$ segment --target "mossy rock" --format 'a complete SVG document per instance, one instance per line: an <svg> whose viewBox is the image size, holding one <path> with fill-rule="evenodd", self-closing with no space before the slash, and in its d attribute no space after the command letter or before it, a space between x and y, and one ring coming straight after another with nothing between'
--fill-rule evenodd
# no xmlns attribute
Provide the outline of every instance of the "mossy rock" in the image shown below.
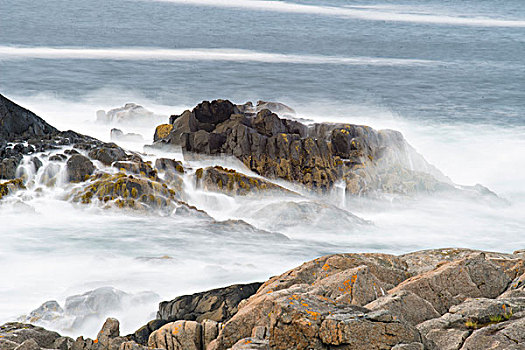
<svg viewBox="0 0 525 350"><path fill-rule="evenodd" d="M18 178L19 179L15 179L0 183L0 199L13 193L19 190L24 189L26 188L22 179Z"/></svg>

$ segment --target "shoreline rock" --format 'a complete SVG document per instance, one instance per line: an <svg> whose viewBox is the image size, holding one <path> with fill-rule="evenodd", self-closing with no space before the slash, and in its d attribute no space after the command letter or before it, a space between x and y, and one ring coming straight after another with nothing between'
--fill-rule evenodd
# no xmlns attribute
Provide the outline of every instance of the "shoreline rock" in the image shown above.
<svg viewBox="0 0 525 350"><path fill-rule="evenodd" d="M154 348L170 350L277 349L418 349L443 350L519 349L525 347L525 258L521 252L506 254L465 249L448 248L420 251L398 256L387 254L367 253L337 254L320 257L272 278L262 284L237 285L184 296L160 303L158 317L129 336L120 336L117 320L108 318L96 340L79 337L76 341L39 327L13 322L0 327L0 348L9 350L17 348L76 350L142 350ZM412 263L417 256L418 264ZM53 311L57 305L50 304Z"/></svg>

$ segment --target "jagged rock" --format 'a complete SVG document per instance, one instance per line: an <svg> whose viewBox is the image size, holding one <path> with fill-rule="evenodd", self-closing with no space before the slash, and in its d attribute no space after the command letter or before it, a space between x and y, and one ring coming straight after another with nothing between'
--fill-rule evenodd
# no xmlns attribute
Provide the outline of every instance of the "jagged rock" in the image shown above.
<svg viewBox="0 0 525 350"><path fill-rule="evenodd" d="M176 321L165 325L151 334L148 341L148 347L159 348L169 350L202 350L202 328L201 324L195 321Z"/></svg>
<svg viewBox="0 0 525 350"><path fill-rule="evenodd" d="M156 319L149 322L145 325L140 328L131 335L132 339L137 343L141 345L147 345L148 343L149 336L150 336L152 332L160 328L169 322L165 320Z"/></svg>
<svg viewBox="0 0 525 350"><path fill-rule="evenodd" d="M481 251L477 250L461 248L444 248L442 249L437 249L423 250L406 254L400 256L401 259L407 263L410 272L416 274L432 270L446 262L467 258L467 257L481 253ZM517 273L521 271L520 266L524 261L514 254L509 254L493 252L483 252L488 260L510 271L506 271L511 278L515 278Z"/></svg>
<svg viewBox="0 0 525 350"><path fill-rule="evenodd" d="M41 137L52 134L58 133L58 130L47 123L41 118L32 112L18 105L0 94L0 138L9 141L32 138Z"/></svg>
<svg viewBox="0 0 525 350"><path fill-rule="evenodd" d="M74 342L74 341L72 338L68 337L58 337L53 344L52 348L54 349L63 350L69 350L71 349Z"/></svg>
<svg viewBox="0 0 525 350"><path fill-rule="evenodd" d="M41 348L37 342L33 339L27 339L14 349L17 350L41 350Z"/></svg>
<svg viewBox="0 0 525 350"><path fill-rule="evenodd" d="M120 336L119 323L119 321L113 318L107 318L101 329L98 334L97 337L99 343L104 346L108 346L110 341L110 339L115 338Z"/></svg>
<svg viewBox="0 0 525 350"><path fill-rule="evenodd" d="M61 306L57 302L53 300L54 301L48 301L44 303L36 309L30 312L30 314L26 317L24 319L25 322L30 322L32 323L42 321L50 321L55 320L63 316L64 312Z"/></svg>
<svg viewBox="0 0 525 350"><path fill-rule="evenodd" d="M513 280L512 282L504 293L497 298L521 298L525 300L525 273Z"/></svg>
<svg viewBox="0 0 525 350"><path fill-rule="evenodd" d="M0 183L0 199L1 199L5 196L12 194L17 191L22 189L26 189L22 179L13 179L15 180L11 180Z"/></svg>
<svg viewBox="0 0 525 350"><path fill-rule="evenodd" d="M221 192L232 195L241 195L256 194L273 193L277 192L283 194L293 194L295 193L286 189L269 181L259 178L248 176L231 169L224 168L220 166L216 166L203 169L197 169L196 174L197 186L209 191L214 191Z"/></svg>
<svg viewBox="0 0 525 350"><path fill-rule="evenodd" d="M159 209L169 212L175 209L179 204L179 194L174 190L159 182L145 178L136 177L120 173L112 175L101 173L94 176L91 180L87 182L85 187L75 189L71 196L74 202L78 202L88 204L96 199L106 207L112 207L136 209L141 210Z"/></svg>
<svg viewBox="0 0 525 350"><path fill-rule="evenodd" d="M27 340L33 339L40 348L51 349L55 340L61 336L59 334L34 325L15 322L0 325L0 338L1 340L0 345L8 347L11 346L6 341L15 342L13 343L21 344Z"/></svg>
<svg viewBox="0 0 525 350"><path fill-rule="evenodd" d="M66 164L69 178L69 181L77 182L81 182L87 180L91 174L92 175L95 170L93 163L86 157L80 154L73 154L68 160Z"/></svg>
<svg viewBox="0 0 525 350"><path fill-rule="evenodd" d="M108 166L115 162L120 161L125 161L129 159L129 157L123 149L113 143L106 143L91 150L87 155L91 158L97 160Z"/></svg>
<svg viewBox="0 0 525 350"><path fill-rule="evenodd" d="M160 303L157 318L168 321L181 320L191 320L202 321L206 319L218 322L224 322L231 318L237 311L238 304L255 293L262 283L252 283L248 284L240 284L211 290L191 295L186 295L178 297L170 301L165 301Z"/></svg>
<svg viewBox="0 0 525 350"><path fill-rule="evenodd" d="M522 314L520 318L514 319L504 322L494 324L474 331L473 334L466 339L461 348L463 350L494 349L502 349L517 350L525 348L525 314Z"/></svg>
<svg viewBox="0 0 525 350"><path fill-rule="evenodd" d="M169 135L173 128L173 125L171 124L162 124L158 126L157 126L155 130L154 137L154 141L157 141L161 139L164 139L169 136Z"/></svg>
<svg viewBox="0 0 525 350"><path fill-rule="evenodd" d="M279 276L273 277L262 285L258 294L288 288L297 284L306 284L311 285L316 282L329 276L351 269L366 265L371 273L380 281L384 284L385 291L400 283L411 276L407 271L407 266L403 261L394 255L374 253L365 253L363 254L342 254L328 255L305 263Z"/></svg>
<svg viewBox="0 0 525 350"><path fill-rule="evenodd" d="M112 128L110 132L110 139L113 141L137 142L143 142L144 140L143 136L139 134L133 133L125 133L121 130L116 128Z"/></svg>
<svg viewBox="0 0 525 350"><path fill-rule="evenodd" d="M408 323L412 325L416 325L430 319L440 317L440 315L429 302L415 294L407 291L400 291L381 297L364 306L367 308L373 310L388 310L400 320Z"/></svg>
<svg viewBox="0 0 525 350"><path fill-rule="evenodd" d="M510 280L502 268L485 259L485 255L482 252L474 256L469 256L468 258L446 263L434 270L426 272L411 278L403 282L390 291L392 293L405 290L409 291L430 302L433 306L440 314L444 314L452 306L460 303L469 297L483 297L494 298L501 294L507 286Z"/></svg>
<svg viewBox="0 0 525 350"><path fill-rule="evenodd" d="M302 184L311 189L326 191L332 187L336 181L345 180L347 194L363 194L378 191L406 194L418 191L454 190L450 181L429 164L408 145L400 133L389 130L376 131L366 126L343 124L316 124L309 127L296 121L282 119L267 109L262 109L254 116L249 106L235 106L230 101L216 100L211 102L205 101L192 110L170 118L173 128L167 137L160 138L157 142L181 146L184 153L221 154L232 155L241 160L248 168L261 175L270 178L278 178Z"/></svg>
<svg viewBox="0 0 525 350"><path fill-rule="evenodd" d="M216 340L210 344L210 349L225 349L231 347L241 339L250 337L255 327L266 327L268 331L268 341L271 349L327 349L333 347L340 349L381 349L401 343L421 341L418 331L407 324L397 321L385 311L377 312L371 312L361 307L336 302L328 298L310 293L308 285L297 285L292 287L274 292L264 293L260 292L250 298L231 320L227 322Z"/></svg>

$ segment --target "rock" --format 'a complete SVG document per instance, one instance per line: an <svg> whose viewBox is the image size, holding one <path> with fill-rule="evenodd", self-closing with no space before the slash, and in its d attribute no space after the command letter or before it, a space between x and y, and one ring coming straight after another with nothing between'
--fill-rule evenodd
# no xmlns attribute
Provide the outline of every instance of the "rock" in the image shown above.
<svg viewBox="0 0 525 350"><path fill-rule="evenodd" d="M201 322L202 328L202 345L203 349L206 349L209 344L214 340L217 338L219 332L222 327L222 323L207 319L206 319Z"/></svg>
<svg viewBox="0 0 525 350"><path fill-rule="evenodd" d="M133 133L123 133L123 131L119 129L115 128L112 128L110 132L110 139L113 141L135 142L143 142L144 140L143 136L139 134Z"/></svg>
<svg viewBox="0 0 525 350"><path fill-rule="evenodd" d="M252 283L248 284L240 284L211 290L191 295L186 295L178 297L170 301L164 301L159 304L159 310L157 314L158 319L169 321L180 320L191 320L202 321L206 319L218 322L224 322L228 320L237 312L237 308L240 302L254 294L261 285L261 283Z"/></svg>
<svg viewBox="0 0 525 350"><path fill-rule="evenodd" d="M275 113L282 116L293 116L296 114L295 110L288 106L282 103L276 102L268 102L259 100L256 105L255 113L256 111L256 113L261 111L265 109L269 110L273 113Z"/></svg>
<svg viewBox="0 0 525 350"><path fill-rule="evenodd" d="M27 339L14 349L17 350L40 350L41 348L38 344L34 339Z"/></svg>
<svg viewBox="0 0 525 350"><path fill-rule="evenodd" d="M0 199L13 193L19 190L24 189L26 188L24 184L22 179L13 179L15 180L11 180L0 183Z"/></svg>
<svg viewBox="0 0 525 350"><path fill-rule="evenodd" d="M68 160L66 164L69 178L69 181L76 182L80 182L84 181L88 179L90 175L92 175L95 170L93 163L86 157L80 154L73 154Z"/></svg>
<svg viewBox="0 0 525 350"><path fill-rule="evenodd" d="M163 326L158 330L154 331L150 336L148 342L148 347L159 348L169 350L202 350L202 327L200 323L193 321L177 321L175 322L169 323Z"/></svg>
<svg viewBox="0 0 525 350"><path fill-rule="evenodd" d="M169 321L156 319L149 322L145 325L140 328L131 335L131 338L137 343L141 345L145 345L145 347L148 343L149 336L150 336L152 332L160 328L165 325Z"/></svg>
<svg viewBox="0 0 525 350"><path fill-rule="evenodd" d="M74 341L72 338L68 337L58 337L53 344L52 348L54 349L63 350L70 350L74 342Z"/></svg>
<svg viewBox="0 0 525 350"><path fill-rule="evenodd" d="M264 227L270 230L282 232L287 229L294 231L297 230L311 231L316 233L326 232L328 233L337 232L341 234L349 233L361 227L370 225L370 223L347 211L336 206L319 201L308 201L304 200L294 201L283 201L268 204L259 209L247 211L247 215L258 222Z"/></svg>
<svg viewBox="0 0 525 350"><path fill-rule="evenodd" d="M198 169L196 172L197 187L201 187L208 191L213 191L225 193L230 195L267 194L275 193L288 194L295 194L295 193L264 179L248 176L231 169L224 168L219 166Z"/></svg>
<svg viewBox="0 0 525 350"><path fill-rule="evenodd" d="M22 159L22 155L18 154L13 156L1 159L0 164L0 179L14 179L16 176L16 171L18 166Z"/></svg>
<svg viewBox="0 0 525 350"><path fill-rule="evenodd" d="M414 326L429 319L440 317L440 315L429 302L415 294L407 291L401 291L383 296L365 305L365 307L371 310L387 310L397 317L401 321L406 322Z"/></svg>
<svg viewBox="0 0 525 350"><path fill-rule="evenodd" d="M181 174L184 174L185 171L182 162L174 160L175 159L161 158L157 158L155 164L155 168L161 171L163 171L170 175L170 179L173 175L175 173Z"/></svg>
<svg viewBox="0 0 525 350"><path fill-rule="evenodd" d="M426 272L411 278L403 282L389 292L392 293L405 290L411 292L428 301L440 314L444 314L452 306L460 303L469 297L480 297L495 298L504 291L510 280L502 268L485 259L484 254L480 254L463 259L446 263L434 270Z"/></svg>
<svg viewBox="0 0 525 350"><path fill-rule="evenodd" d="M97 111L97 122L108 123L129 124L144 123L158 120L161 116L157 115L143 107L134 103L127 103L122 107L116 108L108 111L107 114L104 110Z"/></svg>
<svg viewBox="0 0 525 350"><path fill-rule="evenodd" d="M49 158L50 161L62 162L66 160L67 158L68 157L63 154L58 153L51 156Z"/></svg>
<svg viewBox="0 0 525 350"><path fill-rule="evenodd" d="M71 195L73 201L85 204L89 204L96 200L106 208L114 207L119 208L126 208L145 211L158 209L162 211L171 213L176 207L182 205L179 200L180 192L174 190L159 182L145 178L136 177L119 173L112 175L103 173L99 173L92 178L84 187L74 189Z"/></svg>
<svg viewBox="0 0 525 350"><path fill-rule="evenodd" d="M102 328L99 332L97 336L98 342L104 346L108 346L109 344L110 339L115 338L120 336L119 325L119 321L113 318L107 318Z"/></svg>
<svg viewBox="0 0 525 350"><path fill-rule="evenodd" d="M123 149L113 143L106 143L91 150L88 155L91 158L99 161L108 166L115 162L120 161L125 161L129 159L129 157Z"/></svg>
<svg viewBox="0 0 525 350"><path fill-rule="evenodd" d="M15 342L5 339L0 338L0 349L5 350L13 350L19 346L19 344Z"/></svg>
<svg viewBox="0 0 525 350"><path fill-rule="evenodd" d="M492 349L525 349L525 319L524 315L520 315L523 317L516 319L491 325L475 331L471 336L466 339L461 349L464 350Z"/></svg>
<svg viewBox="0 0 525 350"><path fill-rule="evenodd" d="M359 195L381 192L408 194L420 191L454 190L449 180L427 162L409 146L400 133L389 130L376 131L366 126L343 124L318 124L307 126L299 122L280 118L268 109L260 109L255 116L249 105L235 106L230 101L216 100L211 102L205 101L191 110L170 118L170 123L173 127L168 136L156 140L158 144L169 144L181 147L185 154L197 153L210 155L219 154L231 155L239 159L250 169L258 174L271 179L278 178L304 185L310 189L318 191L329 191L337 181L344 181L346 185L346 194ZM167 126L161 126L161 130L167 130Z"/></svg>
<svg viewBox="0 0 525 350"><path fill-rule="evenodd" d="M250 338L245 338L240 340L233 345L231 349L234 350L270 350L269 343L267 340L256 339L249 337Z"/></svg>
<svg viewBox="0 0 525 350"><path fill-rule="evenodd" d="M85 317L86 315L106 313L113 310L118 310L124 298L126 297L127 293L111 287L101 287L83 294L71 296L66 298L65 311L68 315L72 315Z"/></svg>
<svg viewBox="0 0 525 350"><path fill-rule="evenodd" d="M241 339L250 337L255 327L266 327L268 331L268 341L271 349L327 349L333 347L340 349L382 349L404 342L419 342L421 339L417 330L409 325L394 320L392 316L386 312L370 312L363 308L342 303L340 304L328 298L313 294L308 291L311 287L304 285L297 285L289 288L273 292L263 293L259 292L248 300L231 320L227 322L216 340L210 345L210 349L225 349L232 346Z"/></svg>
<svg viewBox="0 0 525 350"><path fill-rule="evenodd" d="M64 311L61 306L57 302L53 300L54 301L48 301L44 303L39 307L31 312L23 321L33 323L40 321L52 321L57 319L63 317Z"/></svg>
<svg viewBox="0 0 525 350"><path fill-rule="evenodd" d="M123 172L140 175L149 178L153 180L157 180L157 172L152 167L149 161L145 162L141 159L137 157L132 161L118 161L113 163L113 167L118 169Z"/></svg>
<svg viewBox="0 0 525 350"><path fill-rule="evenodd" d="M172 130L173 129L173 125L171 124L163 124L156 127L154 135L154 141L156 141L167 138Z"/></svg>
<svg viewBox="0 0 525 350"><path fill-rule="evenodd" d="M0 129L0 138L9 141L41 137L53 134L58 133L58 130L47 123L35 114L28 110L18 105L0 94L0 125L3 125Z"/></svg>
<svg viewBox="0 0 525 350"><path fill-rule="evenodd" d="M525 301L525 273L513 280L505 292L497 298L523 298Z"/></svg>
<svg viewBox="0 0 525 350"><path fill-rule="evenodd" d="M411 276L407 271L407 266L402 260L395 256L387 254L366 253L364 254L342 254L328 255L305 263L279 276L273 277L263 284L259 290L258 294L285 289L297 284L306 284L311 285L325 278L338 273L365 265L369 270L385 287L385 291L397 285Z"/></svg>
<svg viewBox="0 0 525 350"><path fill-rule="evenodd" d="M0 325L0 338L1 340L0 345L3 346L9 347L13 344L4 341L15 342L13 343L22 344L28 340L34 340L39 348L50 349L54 343L55 340L61 336L59 334L34 325L15 322ZM25 346L30 346L31 342Z"/></svg>
<svg viewBox="0 0 525 350"><path fill-rule="evenodd" d="M414 343L406 344L399 344L393 347L392 350L425 350L424 344L417 342L412 342Z"/></svg>

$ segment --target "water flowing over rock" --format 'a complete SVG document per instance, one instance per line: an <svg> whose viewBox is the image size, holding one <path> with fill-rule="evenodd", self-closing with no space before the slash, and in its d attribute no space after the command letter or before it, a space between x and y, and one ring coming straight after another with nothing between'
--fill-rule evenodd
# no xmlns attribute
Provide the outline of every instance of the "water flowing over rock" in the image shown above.
<svg viewBox="0 0 525 350"><path fill-rule="evenodd" d="M419 191L428 192L439 190L453 190L450 180L429 164L407 143L399 132L388 130L377 131L367 126L347 124L315 124L308 126L296 121L280 118L268 109L261 109L256 114L246 105L238 106L226 100L215 100L211 102L204 101L192 110L170 117L171 131L167 124L162 126L163 133L156 132L157 145L165 143L182 147L183 152L213 155L218 154L233 155L244 163L251 170L270 179L277 178L301 184L310 189L326 191L333 187L336 181L344 180L348 194L359 195L379 191L392 193L407 194Z"/></svg>
<svg viewBox="0 0 525 350"><path fill-rule="evenodd" d="M143 107L134 103L127 103L122 107L109 110L107 113L103 110L99 110L96 114L97 118L97 122L104 123L128 124L132 124L149 122L159 120L162 116L157 115Z"/></svg>

